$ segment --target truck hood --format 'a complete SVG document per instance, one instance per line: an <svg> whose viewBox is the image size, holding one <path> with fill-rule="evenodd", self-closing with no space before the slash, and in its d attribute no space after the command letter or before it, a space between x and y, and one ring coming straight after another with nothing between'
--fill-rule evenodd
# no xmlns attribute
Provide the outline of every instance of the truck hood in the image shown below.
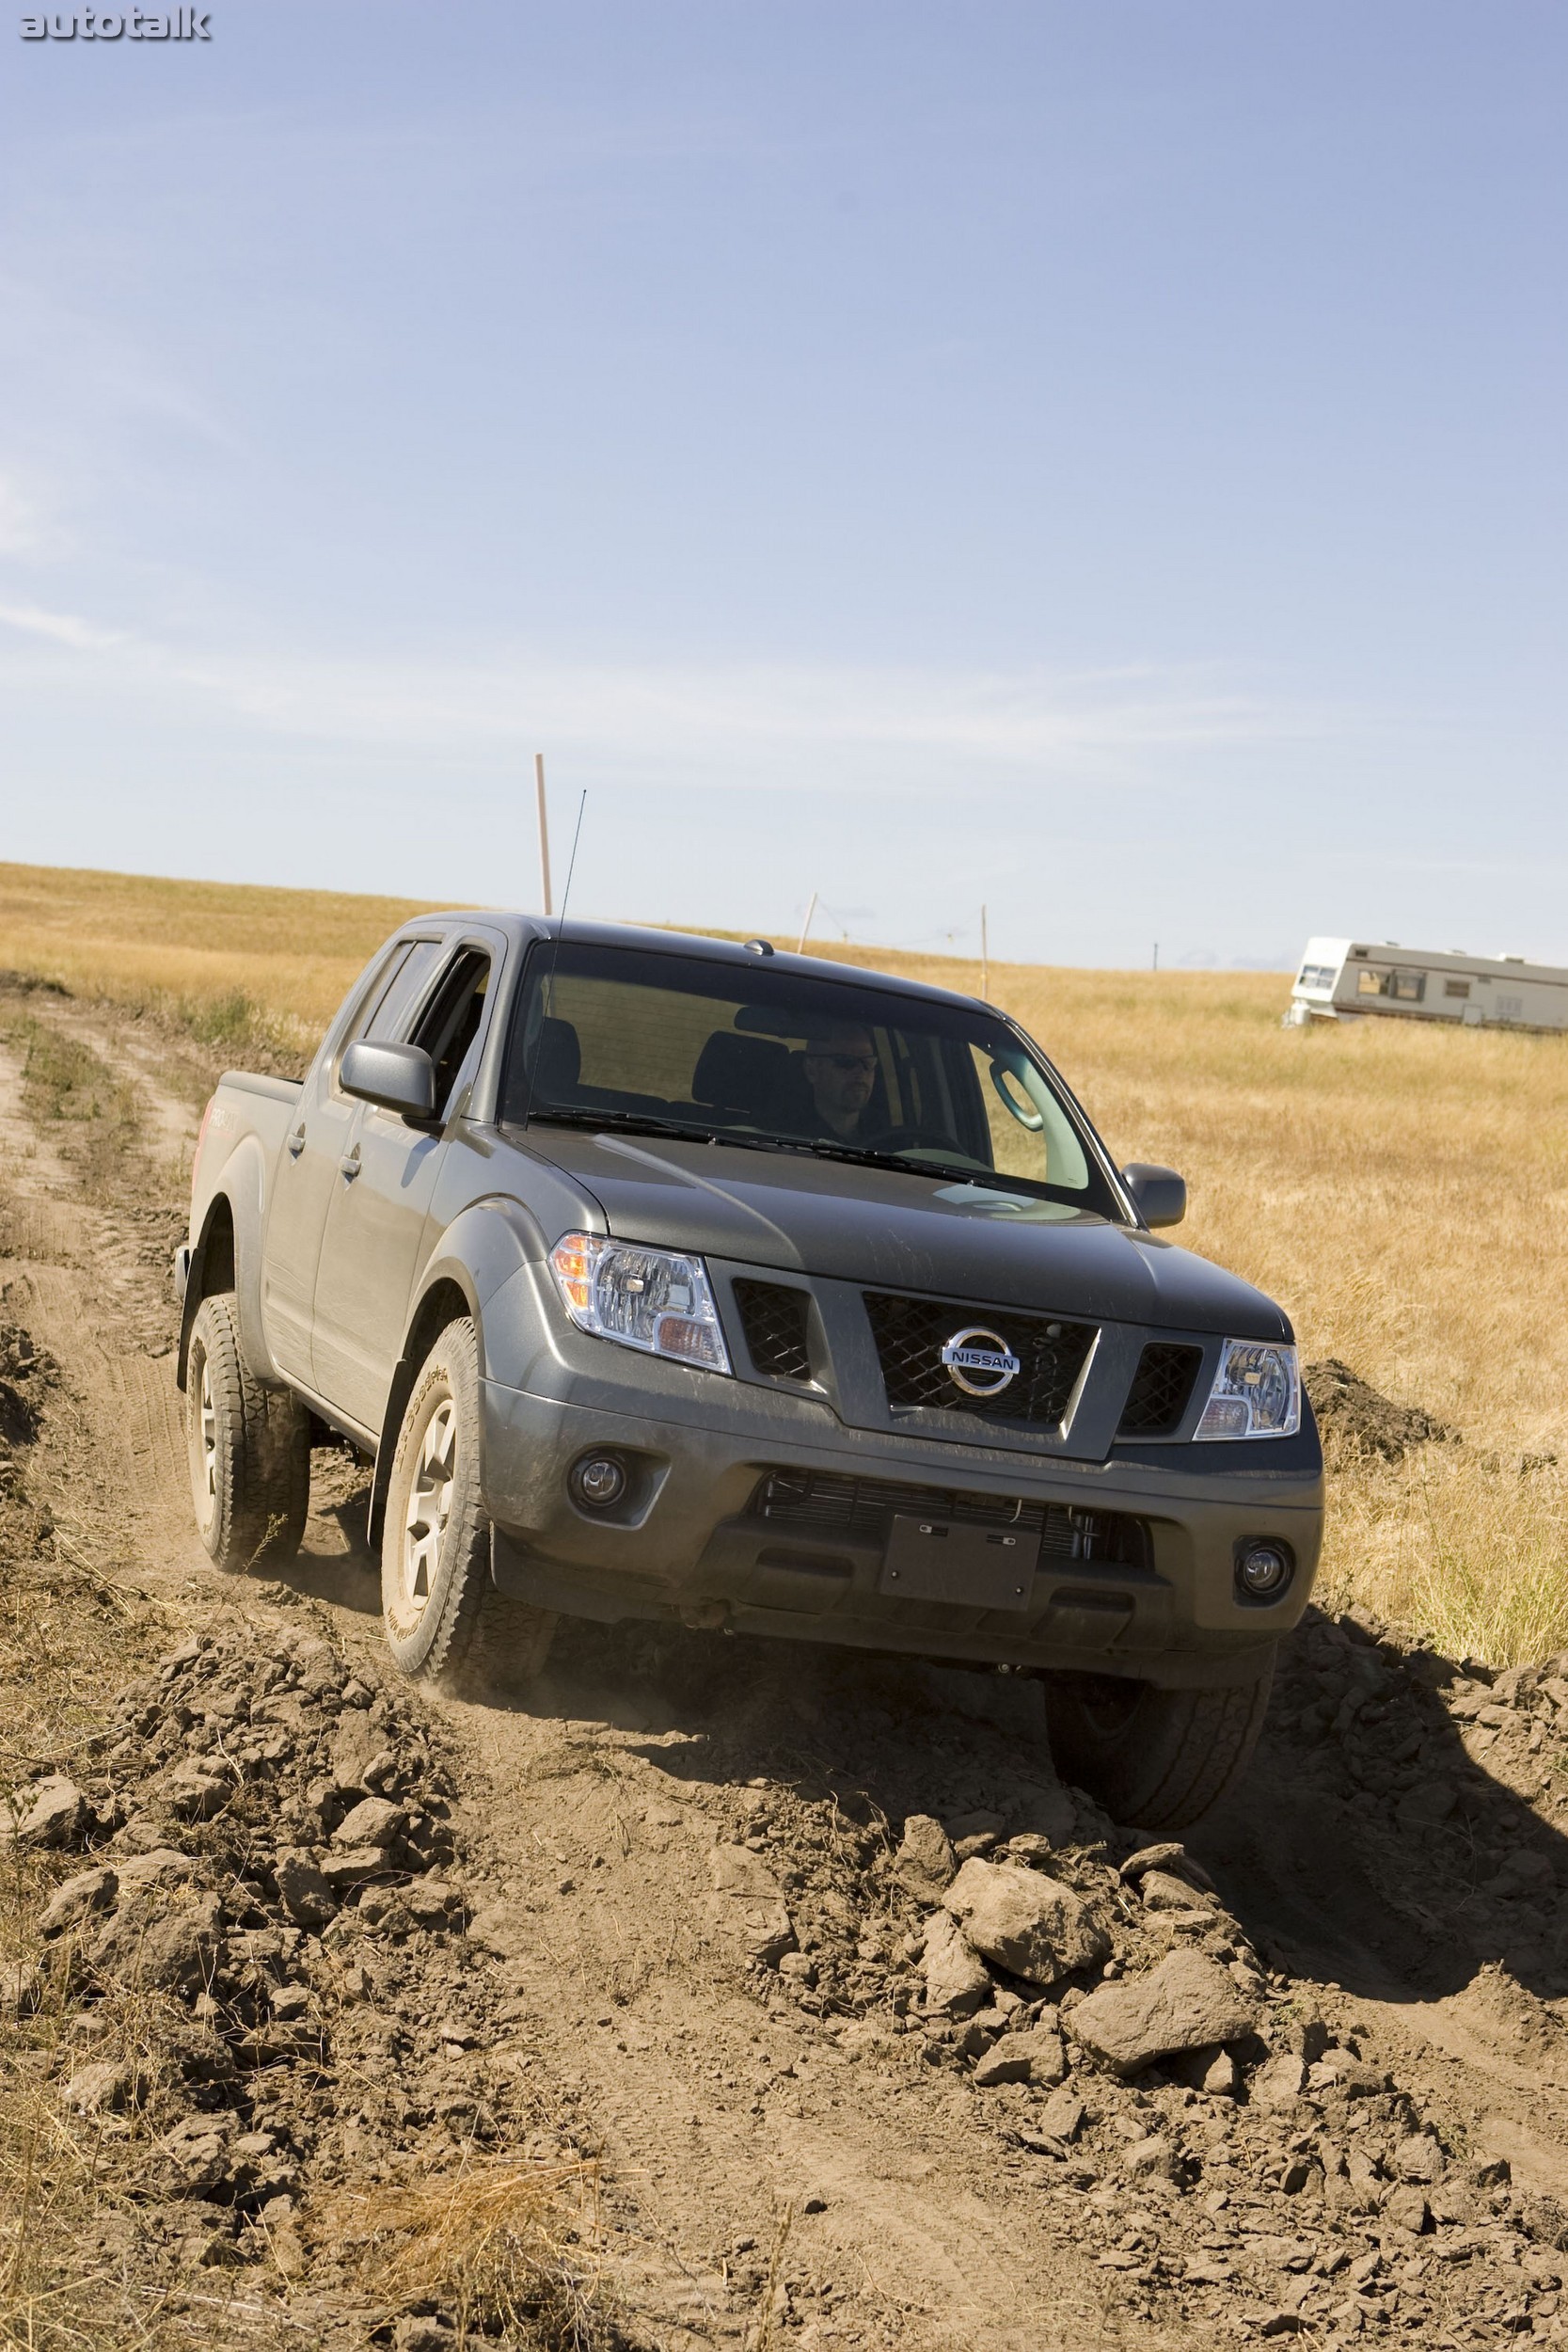
<svg viewBox="0 0 1568 2352"><path fill-rule="evenodd" d="M1290 1340L1291 1327L1280 1309L1260 1292L1209 1262L1150 1234L1023 1195L903 1171L667 1138L599 1135L535 1123L528 1129L529 1149L549 1159L597 1202L611 1234L653 1246L798 1273L988 1304L1250 1339Z"/></svg>

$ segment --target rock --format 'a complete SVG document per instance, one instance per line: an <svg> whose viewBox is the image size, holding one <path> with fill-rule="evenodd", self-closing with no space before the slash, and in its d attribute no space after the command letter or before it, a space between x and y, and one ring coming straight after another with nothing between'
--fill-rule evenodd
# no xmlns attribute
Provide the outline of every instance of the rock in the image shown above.
<svg viewBox="0 0 1568 2352"><path fill-rule="evenodd" d="M119 1883L114 1868L102 1867L78 1873L62 1883L40 1918L40 1931L47 1937L58 1934L94 1913L109 1908L115 1901Z"/></svg>
<svg viewBox="0 0 1568 2352"><path fill-rule="evenodd" d="M979 2088L990 2088L1003 2083L1028 2081L1032 2066L1028 2054L1017 2046L1023 2037L1004 2037L990 2050L977 2058L971 2080Z"/></svg>
<svg viewBox="0 0 1568 2352"><path fill-rule="evenodd" d="M1250 2084L1249 2104L1264 2111L1285 2111L1293 2106L1304 2094L1307 2084L1307 2069L1301 2058L1293 2053L1287 2052L1276 2057L1261 2068Z"/></svg>
<svg viewBox="0 0 1568 2352"><path fill-rule="evenodd" d="M1027 2080L1038 2088L1053 2088L1062 2082L1068 2071L1066 2049L1061 2034L1052 2026L1042 2025L1007 2035L997 2047L1026 2057L1028 2063Z"/></svg>
<svg viewBox="0 0 1568 2352"><path fill-rule="evenodd" d="M95 1823L95 1815L85 1795L65 1775L52 1774L33 1784L24 1794L24 1807L16 1818L13 1835L15 1844L37 1849L64 1850L79 1845Z"/></svg>
<svg viewBox="0 0 1568 2352"><path fill-rule="evenodd" d="M987 1809L978 1809L954 1817L946 1825L946 1833L956 1848L961 1841L976 1836L1000 1837L1006 1826L1002 1814Z"/></svg>
<svg viewBox="0 0 1568 2352"><path fill-rule="evenodd" d="M1394 2187L1384 2201L1383 2210L1384 2217L1394 2226L1418 2236L1429 2227L1429 2211L1426 2199L1420 2187L1407 2183Z"/></svg>
<svg viewBox="0 0 1568 2352"><path fill-rule="evenodd" d="M816 1963L807 1955L799 1951L786 1951L780 1959L778 1964L779 1973L809 1989L815 1986L818 1974Z"/></svg>
<svg viewBox="0 0 1568 2352"><path fill-rule="evenodd" d="M153 1786L153 1791L180 1820L205 1820L214 1818L228 1804L233 1792L234 1780L198 1758L189 1758L175 1766Z"/></svg>
<svg viewBox="0 0 1568 2352"><path fill-rule="evenodd" d="M1047 1987L1072 1971L1097 1963L1110 1952L1109 1939L1079 1898L1069 1889L1032 1870L974 1858L966 1861L943 1898L946 1909L960 1921L970 1947L1017 1977Z"/></svg>
<svg viewBox="0 0 1568 2352"><path fill-rule="evenodd" d="M274 1867L279 1900L288 1918L298 1926L314 1930L325 1925L338 1909L338 1900L325 1876L308 1852L293 1851L281 1854Z"/></svg>
<svg viewBox="0 0 1568 2352"><path fill-rule="evenodd" d="M958 1867L952 1846L941 1822L931 1816L914 1815L905 1820L903 1839L894 1863L894 1876L917 1901L931 1905L939 1903Z"/></svg>
<svg viewBox="0 0 1568 2352"><path fill-rule="evenodd" d="M1189 1913L1202 1909L1207 1916L1213 1915L1191 1883L1163 1870L1150 1870L1137 1882L1139 1890L1145 1907L1154 1912Z"/></svg>
<svg viewBox="0 0 1568 2352"><path fill-rule="evenodd" d="M385 1872L389 1867L388 1853L381 1848L355 1848L324 1856L319 1866L320 1873L332 1894L338 1897Z"/></svg>
<svg viewBox="0 0 1568 2352"><path fill-rule="evenodd" d="M407 1817L403 1807L381 1797L368 1797L353 1806L332 1833L333 1845L345 1849L388 1848L396 1842L406 1826Z"/></svg>
<svg viewBox="0 0 1568 2352"><path fill-rule="evenodd" d="M460 1892L446 1883L432 1879L421 1882L416 1882L404 1889L403 1899L407 1911L417 1925L428 1929L449 1928L460 1919L464 1905Z"/></svg>
<svg viewBox="0 0 1568 2352"><path fill-rule="evenodd" d="M332 1740L331 1762L335 1779L344 1787L366 1786L365 1772L372 1759L384 1753L383 1735L362 1711L354 1711L341 1721Z"/></svg>
<svg viewBox="0 0 1568 2352"><path fill-rule="evenodd" d="M215 1895L206 1894L177 1899L159 1907L156 1896L120 1903L88 1947L87 1957L96 1976L135 1987L188 1994L207 1990L217 1963L223 1926L223 1909Z"/></svg>
<svg viewBox="0 0 1568 2352"><path fill-rule="evenodd" d="M1040 2111L1037 2122L1039 2131L1050 2137L1069 2145L1075 2139L1085 2119L1086 2109L1083 2100L1070 2086L1065 2084L1053 2093Z"/></svg>
<svg viewBox="0 0 1568 2352"><path fill-rule="evenodd" d="M1124 2153L1123 2164L1126 2170L1135 2176L1171 2178L1175 2171L1176 2152L1173 2142L1164 2132L1157 2131L1131 2144Z"/></svg>
<svg viewBox="0 0 1568 2352"><path fill-rule="evenodd" d="M119 1883L121 1897L137 1888L172 1884L190 1880L196 1876L198 1866L195 1858L175 1849L155 1845L122 1858L117 1857L113 1866Z"/></svg>
<svg viewBox="0 0 1568 2352"><path fill-rule="evenodd" d="M392 2337L393 2352L451 2352L458 2341L454 2330L437 2319L416 2315L406 2315L396 2322Z"/></svg>
<svg viewBox="0 0 1568 2352"><path fill-rule="evenodd" d="M1073 2007L1067 2016L1068 2032L1115 2071L1125 2076L1171 2053L1225 2043L1250 2031L1253 2012L1225 1971L1198 1953L1175 1952L1147 1974L1124 1982L1103 1985Z"/></svg>
<svg viewBox="0 0 1568 2352"><path fill-rule="evenodd" d="M1056 1843L1042 1833L1027 1831L1014 1835L1007 1840L1005 1851L1006 1859L1023 1865L1048 1866L1056 1856Z"/></svg>
<svg viewBox="0 0 1568 2352"><path fill-rule="evenodd" d="M1325 2052L1322 2059L1308 2070L1308 2089L1312 2090L1338 2090L1348 2098L1378 2096L1386 2089L1386 2077L1381 2070L1341 2049L1332 2048Z"/></svg>
<svg viewBox="0 0 1568 2352"><path fill-rule="evenodd" d="M1394 2149L1392 2158L1393 2169L1399 2179L1408 2184L1430 2185L1441 2180L1446 2169L1446 2161L1441 2148L1432 2133L1414 2133L1401 2140Z"/></svg>
<svg viewBox="0 0 1568 2352"><path fill-rule="evenodd" d="M87 2116L121 2110L139 2102L145 2088L144 2078L133 2068L122 2062L108 2060L92 2063L74 2073L65 2092L65 2102L73 2111Z"/></svg>
<svg viewBox="0 0 1568 2352"><path fill-rule="evenodd" d="M1240 2088L1240 2073L1235 2058L1227 2050L1200 2048L1175 2058L1171 2067L1178 2079L1210 2097L1235 2098Z"/></svg>
<svg viewBox="0 0 1568 2352"><path fill-rule="evenodd" d="M1451 1783L1441 1779L1425 1780L1398 1799L1395 1810L1397 1823L1403 1830L1418 1830L1437 1827L1451 1815L1457 1803L1457 1791Z"/></svg>
<svg viewBox="0 0 1568 2352"><path fill-rule="evenodd" d="M234 2133L230 2118L223 2114L195 2114L181 2121L159 2143L160 2151L175 2170L182 2189L188 2194L201 2196L225 2186L229 2181Z"/></svg>
<svg viewBox="0 0 1568 2352"><path fill-rule="evenodd" d="M1208 1872L1188 1854L1184 1846L1178 1841L1165 1841L1136 1850L1119 1867L1119 1876L1128 1883L1134 1883L1150 1872L1157 1871L1187 1880L1191 1885L1207 1893L1215 1892L1213 1883Z"/></svg>
<svg viewBox="0 0 1568 2352"><path fill-rule="evenodd" d="M961 2017L971 2013L990 1996L990 1977L947 1911L940 1911L930 1920L924 1958L927 2012Z"/></svg>
<svg viewBox="0 0 1568 2352"><path fill-rule="evenodd" d="M39 2008L42 1996L44 1981L41 1971L36 1963L17 1961L0 1964L0 2014L15 2017L30 2015Z"/></svg>
<svg viewBox="0 0 1568 2352"><path fill-rule="evenodd" d="M721 1844L709 1849L708 1861L714 1912L726 1931L737 1940L751 1958L773 1963L796 1944L795 1932L780 1884L761 1856L741 1846Z"/></svg>

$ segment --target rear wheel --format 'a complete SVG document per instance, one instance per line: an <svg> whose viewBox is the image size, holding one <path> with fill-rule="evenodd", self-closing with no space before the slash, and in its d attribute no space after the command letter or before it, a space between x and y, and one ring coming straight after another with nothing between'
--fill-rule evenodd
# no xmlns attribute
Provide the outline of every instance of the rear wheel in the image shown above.
<svg viewBox="0 0 1568 2352"><path fill-rule="evenodd" d="M557 1618L498 1591L492 1582L490 1524L482 1503L479 1472L479 1381L477 1339L471 1320L459 1317L440 1332L416 1378L402 1422L388 1489L382 1546L383 1626L395 1664L406 1675L445 1682L509 1687L527 1680L543 1669Z"/></svg>
<svg viewBox="0 0 1568 2352"><path fill-rule="evenodd" d="M309 1421L306 1409L292 1391L257 1383L245 1364L239 1345L237 1302L232 1292L203 1298L193 1324L188 1355L186 1395L187 1453L198 1531L217 1566L234 1574L290 1559L299 1550L309 1505Z"/></svg>
<svg viewBox="0 0 1568 2352"><path fill-rule="evenodd" d="M1046 1705L1052 1753L1060 1776L1088 1792L1120 1823L1156 1830L1180 1829L1199 1820L1239 1784L1248 1765L1266 1713L1275 1665L1272 1653L1262 1676L1251 1685L1175 1692L1116 1677L1063 1675L1047 1677Z"/></svg>

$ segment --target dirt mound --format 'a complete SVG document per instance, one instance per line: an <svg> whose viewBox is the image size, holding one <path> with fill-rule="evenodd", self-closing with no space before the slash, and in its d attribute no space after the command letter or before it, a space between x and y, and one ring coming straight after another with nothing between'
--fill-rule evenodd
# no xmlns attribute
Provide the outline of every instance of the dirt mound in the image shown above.
<svg viewBox="0 0 1568 2352"><path fill-rule="evenodd" d="M359 1681L340 1650L309 1627L250 1621L186 1642L121 1694L105 1731L87 1744L95 1771L47 1774L12 1794L9 1840L42 1894L37 1961L12 1965L4 1991L21 2033L33 2026L59 2130L94 2135L122 2157L123 2200L99 2211L83 2264L114 2263L134 2233L145 2274L244 2267L249 2294L309 2280L338 2323L391 2329L383 2266L406 2255L395 2220L405 2205L428 2238L443 2176L463 2170L463 2196L497 2206L486 2152L505 2143L504 2181L517 2215L504 2309L435 2268L415 2300L428 2314L496 2328L529 2321L531 2341L553 2344L552 2314L573 2312L584 2346L612 2340L593 2315L591 2287L546 2252L539 2210L575 2168L574 2151L541 2123L525 2079L487 2055L502 2040L505 1987L467 1932L445 1764L407 1705ZM380 2192L347 2218L339 2186L345 2173ZM75 2013L67 2036L48 2038L63 2006ZM506 2238L506 2212L489 2211L487 2228ZM472 2250L456 2228L454 2263Z"/></svg>
<svg viewBox="0 0 1568 2352"><path fill-rule="evenodd" d="M975 2169L1011 2177L1042 2201L1060 2241L1087 2248L1135 2315L1196 2320L1214 2330L1344 2335L1387 2324L1432 2342L1482 2342L1504 2280L1524 2261L1541 2296L1552 2296L1565 2217L1548 2201L1513 2190L1507 2164L1477 2154L1464 2119L1380 2050L1354 1995L1300 1978L1273 1939L1256 1940L1188 1847L1115 1827L1090 1800L1048 1779L1038 1683L861 1661L789 1669L739 1645L698 1746L705 1785L752 1770L709 1814L708 1902L760 2001L784 1994L845 2057L895 2083L911 2116L927 2105L947 2132L980 2135ZM1349 1668L1350 1636L1329 1628L1322 1659ZM801 1751L835 1758L832 1777L800 1762ZM1347 1670L1358 1709L1374 1692Z"/></svg>
<svg viewBox="0 0 1568 2352"><path fill-rule="evenodd" d="M1411 1447L1425 1443L1461 1443L1461 1433L1419 1407L1400 1406L1384 1396L1339 1360L1329 1359L1306 1366L1303 1378L1327 1452L1348 1457L1376 1456L1389 1462L1401 1460Z"/></svg>

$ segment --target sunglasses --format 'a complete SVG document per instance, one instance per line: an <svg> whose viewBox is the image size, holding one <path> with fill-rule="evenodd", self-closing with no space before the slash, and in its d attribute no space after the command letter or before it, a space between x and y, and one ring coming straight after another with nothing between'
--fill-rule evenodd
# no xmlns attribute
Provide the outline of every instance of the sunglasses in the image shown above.
<svg viewBox="0 0 1568 2352"><path fill-rule="evenodd" d="M826 1053L812 1055L813 1058L829 1063L841 1073L846 1073L859 1070L874 1072L878 1064L875 1054L837 1054Z"/></svg>

